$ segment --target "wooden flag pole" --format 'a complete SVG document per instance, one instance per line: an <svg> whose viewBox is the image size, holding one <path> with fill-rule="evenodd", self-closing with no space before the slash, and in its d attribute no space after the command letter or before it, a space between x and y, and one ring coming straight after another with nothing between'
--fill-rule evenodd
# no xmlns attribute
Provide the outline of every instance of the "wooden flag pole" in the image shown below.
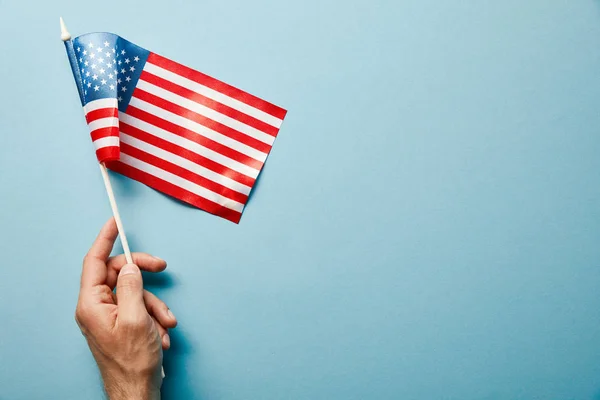
<svg viewBox="0 0 600 400"><path fill-rule="evenodd" d="M110 180L107 169L104 163L100 163L100 168L104 183L105 187L109 200L112 211L117 227L120 239L124 252L127 263L133 263L133 261L123 225L122 222Z"/></svg>
<svg viewBox="0 0 600 400"><path fill-rule="evenodd" d="M99 163L103 180L113 214L117 227L119 236L124 252L127 263L133 263L132 257L120 215L108 173L105 163ZM67 29L62 17L60 18L61 34L61 41L66 42L71 40L71 36ZM161 367L161 374L163 379L165 377L164 368ZM80 85L78 83L78 90L80 89ZM82 96L81 92L79 96ZM72 48L71 51L73 54Z"/></svg>

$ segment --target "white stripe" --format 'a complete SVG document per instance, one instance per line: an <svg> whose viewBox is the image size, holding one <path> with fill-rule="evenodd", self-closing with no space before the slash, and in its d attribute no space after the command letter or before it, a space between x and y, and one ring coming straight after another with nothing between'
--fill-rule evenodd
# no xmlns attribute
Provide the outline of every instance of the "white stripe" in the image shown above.
<svg viewBox="0 0 600 400"><path fill-rule="evenodd" d="M104 118L101 118L93 121L88 124L90 131L91 132L98 129L110 127L118 127L119 125L118 120L119 122L118 118L114 117L108 117Z"/></svg>
<svg viewBox="0 0 600 400"><path fill-rule="evenodd" d="M144 67L143 70L170 81L216 101L226 105L253 117L277 128L281 127L282 120L252 106L214 90L182 76L155 65L147 62Z"/></svg>
<svg viewBox="0 0 600 400"><path fill-rule="evenodd" d="M259 170L253 168L237 161L231 159L221 154L190 140L172 133L139 119L124 113L119 113L119 118L121 122L125 123L166 141L187 149L199 155L235 171L255 179L258 177Z"/></svg>
<svg viewBox="0 0 600 400"><path fill-rule="evenodd" d="M121 142L171 163L179 166L189 171L235 191L247 195L250 193L251 188L233 180L223 175L210 170L191 161L185 158L172 153L121 132L120 137Z"/></svg>
<svg viewBox="0 0 600 400"><path fill-rule="evenodd" d="M272 145L275 139L274 137L264 132L228 116L220 113L210 108L196 102L140 79L137 85L138 88L180 106L195 112L245 134L268 145Z"/></svg>
<svg viewBox="0 0 600 400"><path fill-rule="evenodd" d="M213 202L221 205L225 207L241 213L243 209L244 205L233 200L227 198L169 172L156 167L122 152L121 151L120 162L147 173L188 191Z"/></svg>
<svg viewBox="0 0 600 400"><path fill-rule="evenodd" d="M106 147L119 146L119 137L113 136L109 136L111 137L104 137L93 141L94 147L95 145L96 150Z"/></svg>
<svg viewBox="0 0 600 400"><path fill-rule="evenodd" d="M109 108L118 108L118 102L116 98L105 98L92 101L83 106L85 116L92 111L100 109Z"/></svg>
<svg viewBox="0 0 600 400"><path fill-rule="evenodd" d="M230 138L218 132L212 130L202 125L156 106L132 96L129 105L140 109L158 117L178 125L221 144L244 154L264 163L266 159L267 154L253 148Z"/></svg>

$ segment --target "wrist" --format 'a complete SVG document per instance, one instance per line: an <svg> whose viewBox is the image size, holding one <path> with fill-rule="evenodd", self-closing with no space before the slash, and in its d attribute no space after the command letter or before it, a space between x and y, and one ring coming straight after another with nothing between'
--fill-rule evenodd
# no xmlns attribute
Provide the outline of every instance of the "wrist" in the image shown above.
<svg viewBox="0 0 600 400"><path fill-rule="evenodd" d="M104 379L106 393L109 400L160 400L160 387L154 384L152 379L141 379L126 377L119 379Z"/></svg>
<svg viewBox="0 0 600 400"><path fill-rule="evenodd" d="M125 388L121 387L115 388L106 388L106 393L109 400L160 400L160 391L151 389L146 387L141 388L135 387L127 387Z"/></svg>

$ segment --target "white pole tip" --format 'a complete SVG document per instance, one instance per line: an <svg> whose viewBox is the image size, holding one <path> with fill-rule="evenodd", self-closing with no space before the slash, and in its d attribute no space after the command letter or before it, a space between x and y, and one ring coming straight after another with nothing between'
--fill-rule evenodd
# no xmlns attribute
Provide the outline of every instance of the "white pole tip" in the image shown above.
<svg viewBox="0 0 600 400"><path fill-rule="evenodd" d="M71 39L71 35L70 34L67 30L66 26L62 17L60 17L61 36L61 40L63 41L67 41Z"/></svg>

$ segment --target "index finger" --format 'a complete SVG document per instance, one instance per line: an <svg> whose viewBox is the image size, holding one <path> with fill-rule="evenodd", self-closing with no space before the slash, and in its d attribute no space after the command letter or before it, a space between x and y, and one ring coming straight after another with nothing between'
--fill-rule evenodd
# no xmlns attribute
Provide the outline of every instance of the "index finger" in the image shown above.
<svg viewBox="0 0 600 400"><path fill-rule="evenodd" d="M81 279L81 287L87 287L104 284L107 276L107 269L106 262L111 252L118 233L117 227L113 217L111 217L102 228L87 254L84 260Z"/></svg>

